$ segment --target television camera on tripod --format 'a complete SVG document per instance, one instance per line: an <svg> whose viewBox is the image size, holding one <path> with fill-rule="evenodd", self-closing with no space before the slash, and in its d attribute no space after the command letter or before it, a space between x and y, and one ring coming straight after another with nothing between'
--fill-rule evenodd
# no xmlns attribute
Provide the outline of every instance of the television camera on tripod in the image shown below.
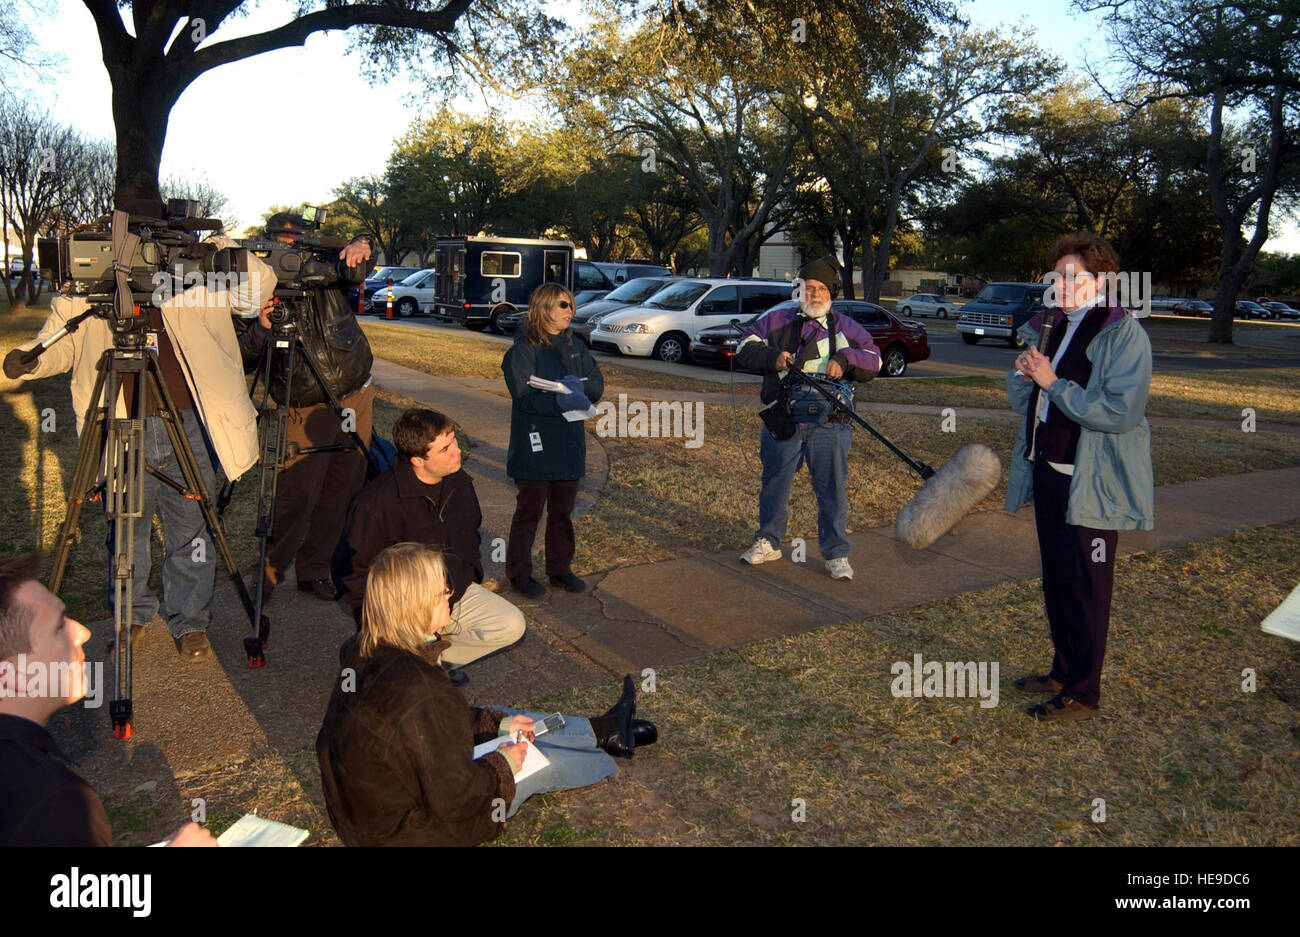
<svg viewBox="0 0 1300 937"><path fill-rule="evenodd" d="M252 599L239 574L210 494L216 485L209 444L227 478L237 478L257 461L256 419L237 360L238 348L231 316L254 314L273 292L276 277L263 261L227 239L199 240L199 232L220 230L220 221L197 218L196 202L130 202L101 221L40 245L42 275L63 288L37 338L16 348L5 358L4 371L10 378L35 379L69 371L80 442L54 558L50 589L58 593L83 504L103 497L109 523L110 593L114 617L114 694L109 705L115 738L132 736L132 644L146 635L144 625L160 607L183 659L199 659L211 653L207 637L216 558L209 554L209 536L230 575L253 628L245 643L251 663L262 661L270 623L255 614ZM149 533L156 507L164 527L163 603L149 594Z"/></svg>

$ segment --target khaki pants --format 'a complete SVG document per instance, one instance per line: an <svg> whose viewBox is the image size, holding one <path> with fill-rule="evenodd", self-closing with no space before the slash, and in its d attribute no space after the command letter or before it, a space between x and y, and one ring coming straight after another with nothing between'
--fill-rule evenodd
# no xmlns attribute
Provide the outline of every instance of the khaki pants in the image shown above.
<svg viewBox="0 0 1300 937"><path fill-rule="evenodd" d="M451 625L440 634L452 645L442 655L442 662L452 666L463 666L488 654L516 643L525 633L525 621L523 613L509 601L485 589L477 583L472 583L451 610Z"/></svg>

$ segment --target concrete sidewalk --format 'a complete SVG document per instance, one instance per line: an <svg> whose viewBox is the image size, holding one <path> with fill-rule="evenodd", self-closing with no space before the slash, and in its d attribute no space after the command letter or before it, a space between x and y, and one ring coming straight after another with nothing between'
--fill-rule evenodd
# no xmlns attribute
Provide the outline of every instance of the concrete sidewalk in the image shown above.
<svg viewBox="0 0 1300 937"><path fill-rule="evenodd" d="M622 673L677 665L744 644L901 609L1039 574L1032 511L1013 516L997 511L972 514L930 549L915 552L894 539L891 527L850 532L856 578L851 582L832 581L824 571L815 541L807 543L805 562L792 563L789 543L782 559L753 569L737 561L744 544L722 553L696 553L589 577L587 594L550 593L537 601L528 601L505 586L501 592L525 611L530 628L522 644L502 655L470 665L470 703L519 703L576 686L606 683L613 687ZM110 796L161 783L159 798L176 795L175 778L208 771L269 751L284 755L311 748L338 674L337 648L355 629L343 608L295 591L290 578L278 591L268 609L273 628L266 669L248 670L240 642L249 628L230 585L219 585L210 635L216 656L198 664L181 661L165 635L151 635L138 650L135 671L136 739L120 743L109 738L107 708L65 710L50 728L93 785ZM1156 532L1120 534L1121 554L1159 549L1255 527L1300 520L1300 467L1163 486L1156 491ZM375 379L383 388L443 410L462 423L473 446L466 468L474 476L484 511L484 560L490 578L502 579L503 563L492 561L493 537L505 537L514 508L514 489L504 470L510 403L503 386L476 380L439 378L376 360ZM588 435L588 470L578 511L590 509L609 471L602 446ZM102 624L87 647L87 659L103 658L108 633Z"/></svg>

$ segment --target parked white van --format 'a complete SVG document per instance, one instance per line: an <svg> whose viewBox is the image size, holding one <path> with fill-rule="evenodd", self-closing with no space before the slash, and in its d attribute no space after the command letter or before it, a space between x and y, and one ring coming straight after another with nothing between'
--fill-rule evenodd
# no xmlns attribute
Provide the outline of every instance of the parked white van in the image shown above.
<svg viewBox="0 0 1300 937"><path fill-rule="evenodd" d="M775 280L709 278L684 280L656 293L642 305L605 314L591 333L591 347L598 350L653 358L670 363L686 362L690 346L701 329L729 323L734 319L748 320L774 305L792 298L795 284L789 281Z"/></svg>

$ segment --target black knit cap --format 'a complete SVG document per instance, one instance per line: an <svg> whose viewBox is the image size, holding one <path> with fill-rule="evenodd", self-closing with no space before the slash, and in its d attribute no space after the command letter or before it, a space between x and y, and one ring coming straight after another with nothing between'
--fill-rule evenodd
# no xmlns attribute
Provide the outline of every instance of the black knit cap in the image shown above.
<svg viewBox="0 0 1300 937"><path fill-rule="evenodd" d="M273 238L281 234L289 234L299 238L303 233L305 228L304 219L299 215L288 212L278 212L268 218L264 230L264 237Z"/></svg>
<svg viewBox="0 0 1300 937"><path fill-rule="evenodd" d="M837 291L839 284L839 277L836 268L825 257L809 262L800 269L799 276L801 280L816 280L824 284L833 295Z"/></svg>

